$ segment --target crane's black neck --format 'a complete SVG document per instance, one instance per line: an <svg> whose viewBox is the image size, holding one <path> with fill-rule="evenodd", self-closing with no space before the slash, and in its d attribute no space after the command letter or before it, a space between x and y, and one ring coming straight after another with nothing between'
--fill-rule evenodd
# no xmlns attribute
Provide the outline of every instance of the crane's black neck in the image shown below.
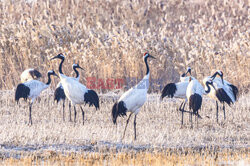
<svg viewBox="0 0 250 166"><path fill-rule="evenodd" d="M62 74L63 74L62 69L62 65L64 61L64 58L61 58L61 62L59 66L59 73Z"/></svg>
<svg viewBox="0 0 250 166"><path fill-rule="evenodd" d="M78 78L79 76L79 72L77 71L77 67L75 65L73 68L74 72L75 70L76 76L75 78Z"/></svg>
<svg viewBox="0 0 250 166"><path fill-rule="evenodd" d="M144 61L146 65L147 71L146 72L146 76L149 72L149 68L147 60L148 60L148 58L147 56L144 60Z"/></svg>
<svg viewBox="0 0 250 166"><path fill-rule="evenodd" d="M51 73L48 73L48 80L46 84L49 85L50 85L51 81Z"/></svg>
<svg viewBox="0 0 250 166"><path fill-rule="evenodd" d="M211 77L213 81L218 74L221 78L222 83L224 86L223 74L222 75L217 72L215 72Z"/></svg>
<svg viewBox="0 0 250 166"><path fill-rule="evenodd" d="M206 89L205 92L206 93L208 93L206 94L210 93L211 89L208 82L206 82L207 91Z"/></svg>

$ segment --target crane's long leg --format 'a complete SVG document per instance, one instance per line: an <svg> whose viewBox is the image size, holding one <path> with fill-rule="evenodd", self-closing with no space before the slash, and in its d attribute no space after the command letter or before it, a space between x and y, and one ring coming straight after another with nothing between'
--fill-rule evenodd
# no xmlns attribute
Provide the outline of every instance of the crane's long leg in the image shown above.
<svg viewBox="0 0 250 166"><path fill-rule="evenodd" d="M197 129L198 127L198 118L199 114L197 109L196 121L197 123Z"/></svg>
<svg viewBox="0 0 250 166"><path fill-rule="evenodd" d="M134 140L136 140L136 116L138 115L135 115L134 122Z"/></svg>
<svg viewBox="0 0 250 166"><path fill-rule="evenodd" d="M129 122L131 115L133 114L131 113L128 118L126 124L123 135L122 140L124 138L127 126Z"/></svg>
<svg viewBox="0 0 250 166"><path fill-rule="evenodd" d="M29 124L33 125L32 124L32 115L31 117L32 111L32 103L33 105L32 101L29 105Z"/></svg>
<svg viewBox="0 0 250 166"><path fill-rule="evenodd" d="M194 113L190 113L190 118L191 124L191 128L193 128L192 118L193 114Z"/></svg>
<svg viewBox="0 0 250 166"><path fill-rule="evenodd" d="M65 100L63 100L63 121L65 121Z"/></svg>
<svg viewBox="0 0 250 166"><path fill-rule="evenodd" d="M184 102L182 102L179 108L179 111L183 112L182 113L181 126L183 125L183 115L184 113L182 108L181 108Z"/></svg>
<svg viewBox="0 0 250 166"><path fill-rule="evenodd" d="M218 122L218 103L216 99L216 114L217 124Z"/></svg>
<svg viewBox="0 0 250 166"><path fill-rule="evenodd" d="M77 112L76 111L76 107L74 105L74 121L76 124L76 116Z"/></svg>
<svg viewBox="0 0 250 166"><path fill-rule="evenodd" d="M82 112L82 116L83 124L84 126L84 112L81 106L80 107Z"/></svg>
<svg viewBox="0 0 250 166"><path fill-rule="evenodd" d="M186 102L185 100L184 103L182 110L182 124L183 126L184 114L184 110Z"/></svg>
<svg viewBox="0 0 250 166"><path fill-rule="evenodd" d="M225 109L225 105L223 101L223 105L224 117L224 121L226 118Z"/></svg>
<svg viewBox="0 0 250 166"><path fill-rule="evenodd" d="M71 102L69 102L69 121L72 122L71 115Z"/></svg>

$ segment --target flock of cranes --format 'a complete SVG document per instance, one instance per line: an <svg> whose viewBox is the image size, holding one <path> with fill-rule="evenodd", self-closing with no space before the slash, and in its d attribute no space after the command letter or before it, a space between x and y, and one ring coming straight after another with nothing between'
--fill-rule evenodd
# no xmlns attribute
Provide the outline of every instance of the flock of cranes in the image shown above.
<svg viewBox="0 0 250 166"><path fill-rule="evenodd" d="M41 76L40 72L34 69L26 69L21 75L21 83L17 86L15 94L15 100L17 103L21 97L25 100L29 99L29 124L32 124L32 104L42 91L49 87L52 75L59 77L60 81L57 86L54 95L54 100L58 102L63 100L63 120L65 120L64 111L66 98L70 101L69 105L70 117L71 122L71 104L74 108L74 122L76 122L76 105L79 105L82 113L82 122L84 125L84 111L81 105L86 104L93 106L98 110L100 108L99 103L99 97L95 91L87 88L87 87L78 81L80 77L77 68L82 69L78 64L73 64L73 69L76 73L76 77L69 77L63 74L62 68L65 58L62 53L61 53L49 60L60 59L59 72L59 76L53 71L48 71L48 81L46 84L38 80ZM187 70L180 78L180 82L167 84L162 91L160 99L162 101L164 97L177 98L184 100L178 109L182 112L181 124L183 124L184 113L189 113L190 117L191 127L193 127L192 118L194 115L198 126L198 119L201 118L199 111L201 108L203 95L207 95L216 101L217 112L216 110L217 123L218 121L218 101L223 104L224 118L225 120L225 101L229 106L237 100L238 88L222 78L224 74L219 70L211 76L204 78L203 83L205 88L200 84L198 80L191 75L191 69L189 66ZM146 67L146 73L142 80L138 84L131 88L122 95L117 102L114 103L111 114L113 123L116 124L118 116L126 116L128 112L130 112L125 127L122 138L124 138L127 126L133 113L134 115L134 139L136 139L136 117L139 112L141 107L143 106L147 99L147 91L148 91L150 71L148 63L148 58L156 59L148 53L145 53L143 57ZM184 109L187 101L189 104L189 112ZM216 77L219 74L220 78Z"/></svg>
<svg viewBox="0 0 250 166"><path fill-rule="evenodd" d="M179 108L179 109L182 113L182 118L181 123L183 126L183 120L184 112L188 112L190 115L191 127L192 125L192 115L196 115L197 121L197 126L198 124L198 118L202 118L201 117L198 112L201 107L202 103L202 97L204 94L209 96L212 99L216 100L216 118L218 123L218 101L223 104L224 117L224 121L226 117L225 112L225 107L224 103L226 102L229 106L237 100L238 91L237 87L227 81L223 79L223 72L219 70L215 72L212 76L209 76L203 79L203 83L205 86L205 90L203 87L199 82L198 80L191 76L191 69L192 68L188 67L187 72L183 74L180 78L181 81L177 83L170 83L166 85L162 91L161 98L162 101L165 96L172 98L179 98L184 99ZM189 104L189 110L191 111L185 111L184 108L187 101ZM218 74L221 78L216 77ZM190 76L186 76L189 72Z"/></svg>

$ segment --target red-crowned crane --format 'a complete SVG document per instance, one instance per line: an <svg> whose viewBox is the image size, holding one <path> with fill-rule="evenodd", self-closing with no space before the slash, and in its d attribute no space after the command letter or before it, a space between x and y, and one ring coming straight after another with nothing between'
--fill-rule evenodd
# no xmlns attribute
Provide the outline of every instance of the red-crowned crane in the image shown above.
<svg viewBox="0 0 250 166"><path fill-rule="evenodd" d="M32 105L35 100L40 94L42 91L48 88L51 82L51 75L57 76L58 77L54 71L48 71L48 80L46 84L40 81L36 80L32 80L22 83L18 84L18 85L15 92L15 100L18 104L18 102L20 98L24 98L25 102L28 99L30 99L29 104L29 124L33 125L32 124L32 119L31 115L32 111Z"/></svg>
<svg viewBox="0 0 250 166"><path fill-rule="evenodd" d="M32 80L37 80L43 76L41 74L38 70L31 68L24 70L21 75L20 78L21 76L21 81L22 83Z"/></svg>
<svg viewBox="0 0 250 166"><path fill-rule="evenodd" d="M135 114L134 123L134 138L136 141L136 117L139 112L141 107L143 106L147 99L147 93L149 86L149 79L150 73L149 69L148 62L147 63L148 58L155 58L148 53L145 53L143 57L145 64L147 69L146 74L143 78L138 84L131 88L123 94L117 102L113 105L112 110L112 119L114 124L118 123L117 122L117 117L120 116L125 116L127 112L131 112L127 120L125 128L123 133L123 137L121 138L124 138L127 126L129 122L130 118L133 113Z"/></svg>
<svg viewBox="0 0 250 166"><path fill-rule="evenodd" d="M205 88L204 90L203 86L199 83L199 81L190 77L189 79L189 83L186 92L186 96L188 100L190 113L191 128L193 127L192 122L192 116L195 115L196 115L197 127L198 125L198 118L202 118L201 117L198 112L201 107L202 103L202 98L203 94L206 94L210 92L211 90L210 86L209 85L213 86L213 83L211 79L210 80L206 80L205 85L206 90Z"/></svg>
<svg viewBox="0 0 250 166"><path fill-rule="evenodd" d="M75 116L74 120L76 123L76 110L75 106L77 103L80 107L82 112L83 125L84 123L84 112L81 106L83 104L89 104L89 106L95 105L96 110L99 109L99 98L96 92L87 88L82 84L75 80L70 77L65 76L62 71L62 66L65 58L62 53L61 53L56 56L52 58L51 59L51 60L56 59L60 59L61 61L61 62L59 66L59 75L66 97L70 100L72 105L74 106Z"/></svg>
<svg viewBox="0 0 250 166"><path fill-rule="evenodd" d="M212 89L208 96L213 99L216 100L216 112L217 124L218 122L218 101L223 104L224 119L224 121L226 117L225 112L225 107L224 103L226 102L229 106L234 103L236 102L238 93L238 88L234 85L223 79L223 72L219 70L218 70L211 76L206 77L203 81L203 83L205 83L207 79L212 79L215 89ZM222 78L218 78L215 76L219 75Z"/></svg>
<svg viewBox="0 0 250 166"><path fill-rule="evenodd" d="M186 72L181 75L180 78L181 82L174 83L170 83L166 85L162 91L160 100L162 101L165 96L172 98L177 98L184 99L184 100L181 104L179 108L179 109L182 113L181 125L183 125L184 112L185 112L184 108L187 101L186 94L186 90L189 83L189 78L195 79L195 78L191 76L191 72L191 68L189 67L188 67ZM190 76L187 76L188 72L190 75Z"/></svg>
<svg viewBox="0 0 250 166"><path fill-rule="evenodd" d="M63 87L61 82L60 81L57 85L56 89L54 93L54 99L57 103L62 100L63 102L63 119L65 122L65 115L64 117L65 111L64 112L65 106L65 100L66 98ZM76 76L75 77L71 77L71 78L77 80L75 81L79 81L80 77L79 72L78 73L77 68L79 68L83 70L83 68L78 65L80 64L73 64L72 67L76 74ZM69 102L69 114L70 112L69 117L71 122L72 121L71 118L71 110L70 108L71 106Z"/></svg>

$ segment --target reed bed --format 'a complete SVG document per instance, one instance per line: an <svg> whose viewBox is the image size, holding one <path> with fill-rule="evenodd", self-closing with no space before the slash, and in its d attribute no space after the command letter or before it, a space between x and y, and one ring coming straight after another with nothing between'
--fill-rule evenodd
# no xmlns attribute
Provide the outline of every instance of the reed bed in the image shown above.
<svg viewBox="0 0 250 166"><path fill-rule="evenodd" d="M65 54L67 58L64 68L65 74L72 74L71 66L73 62L78 62L85 68L84 77L92 77L105 79L110 78L123 78L127 77L142 78L145 70L142 58L143 53L148 51L158 59L151 62L151 78L160 80L164 83L178 81L179 76L189 65L193 70L193 75L200 80L218 69L222 70L226 79L238 86L241 92L248 92L250 83L249 27L249 4L247 0L236 1L230 0L210 0L206 1L194 0L171 0L166 2L158 0L150 1L143 1L139 0L125 1L116 0L106 1L52 0L28 0L12 1L2 0L0 4L0 50L1 54L0 63L0 89L11 89L18 84L20 72L29 67L35 67L44 73L51 68L57 69L58 63L50 62L49 58L61 52ZM158 92L162 89L156 88L149 91ZM108 92L105 88L97 91ZM86 84L85 79L80 80Z"/></svg>

